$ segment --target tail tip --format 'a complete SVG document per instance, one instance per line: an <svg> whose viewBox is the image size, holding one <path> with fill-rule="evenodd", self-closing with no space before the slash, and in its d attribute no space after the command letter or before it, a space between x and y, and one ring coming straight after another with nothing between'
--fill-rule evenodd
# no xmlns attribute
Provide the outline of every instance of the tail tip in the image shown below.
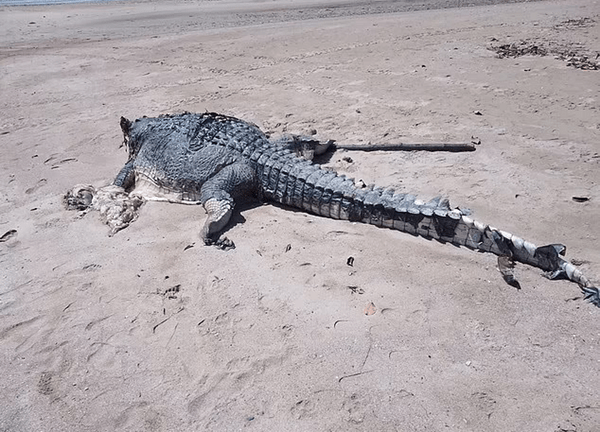
<svg viewBox="0 0 600 432"><path fill-rule="evenodd" d="M584 300L586 300L598 307L600 307L600 290L595 287L592 286L588 287L581 287L581 289L584 295Z"/></svg>

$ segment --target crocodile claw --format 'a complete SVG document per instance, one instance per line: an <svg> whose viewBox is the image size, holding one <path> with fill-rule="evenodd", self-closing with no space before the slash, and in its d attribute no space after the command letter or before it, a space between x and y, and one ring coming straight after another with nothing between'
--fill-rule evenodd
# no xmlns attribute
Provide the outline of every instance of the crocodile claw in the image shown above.
<svg viewBox="0 0 600 432"><path fill-rule="evenodd" d="M232 241L226 237L219 237L218 239L214 239L208 238L204 240L205 245L210 246L215 246L225 251L235 249L235 245L233 241Z"/></svg>

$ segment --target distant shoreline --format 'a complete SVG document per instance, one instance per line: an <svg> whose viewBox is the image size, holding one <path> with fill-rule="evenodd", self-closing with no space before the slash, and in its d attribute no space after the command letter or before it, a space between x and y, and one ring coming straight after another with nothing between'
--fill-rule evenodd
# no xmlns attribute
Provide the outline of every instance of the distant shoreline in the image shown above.
<svg viewBox="0 0 600 432"><path fill-rule="evenodd" d="M0 7L7 6L47 6L56 5L71 4L94 3L107 3L117 1L124 1L122 0L0 0Z"/></svg>
<svg viewBox="0 0 600 432"><path fill-rule="evenodd" d="M6 13L0 14L0 38L7 47L23 43L52 44L54 40L93 40L144 37L241 27L312 21L317 20L441 10L470 9L480 7L499 6L512 3L542 3L549 0L327 0L276 0L266 2L262 0L45 0L0 0L0 10ZM27 15L32 12L45 12L33 19Z"/></svg>
<svg viewBox="0 0 600 432"><path fill-rule="evenodd" d="M335 1L312 2L311 8L322 6L323 7L337 7L360 6L369 14L368 9L373 11L369 13L382 13L376 9L383 7L391 12L399 12L411 10L418 10L439 9L478 6L513 3L524 3L541 1L545 0L438 0L422 0L419 2L413 2L408 0L394 1L360 1L354 1L344 2L343 5L336 5ZM152 1L128 0L0 0L0 7L11 6L46 6L72 4L99 4L119 2L130 3L148 3ZM245 1L244 3L254 3L254 1ZM301 0L302 5L297 7L306 6ZM176 0L172 3L178 3ZM197 3L204 3L200 1Z"/></svg>

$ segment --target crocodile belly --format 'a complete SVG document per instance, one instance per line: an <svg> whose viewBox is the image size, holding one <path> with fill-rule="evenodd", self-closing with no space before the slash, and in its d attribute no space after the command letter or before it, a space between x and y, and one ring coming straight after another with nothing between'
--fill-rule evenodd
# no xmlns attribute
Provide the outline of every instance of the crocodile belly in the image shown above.
<svg viewBox="0 0 600 432"><path fill-rule="evenodd" d="M173 203L190 204L194 205L201 204L199 188L195 187L175 187L168 185L160 184L145 174L140 172L136 172L135 179L135 186L130 194L140 196L149 201L164 201Z"/></svg>

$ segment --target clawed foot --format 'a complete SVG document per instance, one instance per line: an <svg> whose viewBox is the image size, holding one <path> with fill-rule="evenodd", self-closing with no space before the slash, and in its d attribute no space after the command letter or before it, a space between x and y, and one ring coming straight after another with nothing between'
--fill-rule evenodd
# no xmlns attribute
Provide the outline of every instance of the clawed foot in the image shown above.
<svg viewBox="0 0 600 432"><path fill-rule="evenodd" d="M233 241L232 241L226 237L220 237L216 239L209 238L205 238L204 241L205 245L211 246L215 246L222 250L226 250L224 251L235 249L235 245Z"/></svg>

